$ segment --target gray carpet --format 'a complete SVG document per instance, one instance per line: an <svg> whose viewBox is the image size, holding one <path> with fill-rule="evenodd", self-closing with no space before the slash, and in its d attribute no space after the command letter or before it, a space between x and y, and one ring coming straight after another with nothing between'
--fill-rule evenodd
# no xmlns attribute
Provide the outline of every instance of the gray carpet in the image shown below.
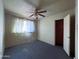
<svg viewBox="0 0 79 59"><path fill-rule="evenodd" d="M33 42L29 44L24 44L13 47L5 49L5 51L3 59L71 59L71 58L67 56L67 55L63 49L59 47L53 46L49 44L39 41L34 41L36 42Z"/></svg>

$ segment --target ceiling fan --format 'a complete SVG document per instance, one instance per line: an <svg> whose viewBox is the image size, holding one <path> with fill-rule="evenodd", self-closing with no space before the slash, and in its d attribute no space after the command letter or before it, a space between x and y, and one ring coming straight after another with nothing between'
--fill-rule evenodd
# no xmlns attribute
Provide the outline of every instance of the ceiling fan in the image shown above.
<svg viewBox="0 0 79 59"><path fill-rule="evenodd" d="M34 16L36 21L37 19L38 21L39 16L45 17L46 16L42 14L47 12L47 10L41 10L36 8L34 11L29 17L33 17Z"/></svg>

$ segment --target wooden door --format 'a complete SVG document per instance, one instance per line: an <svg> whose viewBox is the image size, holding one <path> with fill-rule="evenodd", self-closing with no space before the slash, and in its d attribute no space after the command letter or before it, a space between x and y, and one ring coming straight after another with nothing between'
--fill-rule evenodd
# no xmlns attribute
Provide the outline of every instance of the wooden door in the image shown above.
<svg viewBox="0 0 79 59"><path fill-rule="evenodd" d="M61 20L56 20L55 23L55 45L60 46L64 47L63 46L63 19L59 19Z"/></svg>
<svg viewBox="0 0 79 59"><path fill-rule="evenodd" d="M63 42L64 45L64 49L68 55L69 57L70 55L70 15L66 15L68 16L64 17L64 44Z"/></svg>

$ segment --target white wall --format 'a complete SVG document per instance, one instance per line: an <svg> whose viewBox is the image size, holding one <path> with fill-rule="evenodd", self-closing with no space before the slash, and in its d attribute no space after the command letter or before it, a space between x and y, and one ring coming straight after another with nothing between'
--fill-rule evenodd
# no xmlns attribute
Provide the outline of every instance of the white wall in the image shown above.
<svg viewBox="0 0 79 59"><path fill-rule="evenodd" d="M2 0L0 0L0 59L2 59L1 56L2 58L3 50L3 44L4 32L4 13Z"/></svg>
<svg viewBox="0 0 79 59"><path fill-rule="evenodd" d="M65 11L51 16L50 16L43 19L39 22L39 38L38 39L45 42L50 44L55 45L55 20L62 19L68 14L70 13L72 16L74 13L74 9L72 9Z"/></svg>
<svg viewBox="0 0 79 59"><path fill-rule="evenodd" d="M78 22L79 24L78 18L79 20L79 13L78 8L79 10L78 6L79 8L79 0L76 0L76 8L75 12L76 16L75 27L75 58L73 59L79 59L79 50L78 52L79 48L79 40L78 35L79 37L78 33L79 35L78 29L79 31L79 26Z"/></svg>

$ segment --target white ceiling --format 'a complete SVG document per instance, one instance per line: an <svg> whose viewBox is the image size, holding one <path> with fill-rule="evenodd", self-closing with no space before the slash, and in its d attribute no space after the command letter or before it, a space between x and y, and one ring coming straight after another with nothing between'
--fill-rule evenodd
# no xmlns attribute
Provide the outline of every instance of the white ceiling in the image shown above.
<svg viewBox="0 0 79 59"><path fill-rule="evenodd" d="M52 15L66 10L71 9L75 7L75 0L4 0L4 5L6 10L19 14L25 17L27 17L32 14L30 13L37 7L41 8L42 9L46 9L48 13L46 14L51 15Z"/></svg>

